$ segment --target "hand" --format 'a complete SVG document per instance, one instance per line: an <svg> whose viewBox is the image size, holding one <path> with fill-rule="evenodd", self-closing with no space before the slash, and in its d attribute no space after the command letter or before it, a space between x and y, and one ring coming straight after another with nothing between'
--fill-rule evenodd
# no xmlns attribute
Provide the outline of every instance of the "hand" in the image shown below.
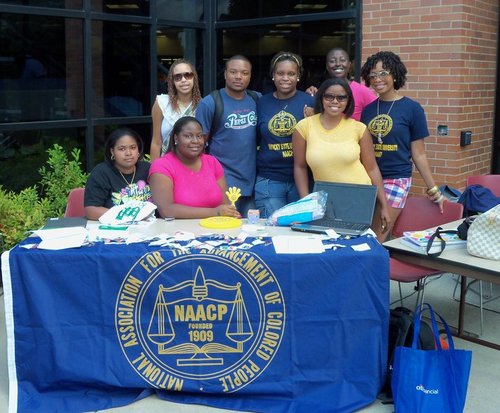
<svg viewBox="0 0 500 413"><path fill-rule="evenodd" d="M382 208L381 211L381 226L382 232L383 234L387 232L391 229L391 225L392 223L388 208Z"/></svg>
<svg viewBox="0 0 500 413"><path fill-rule="evenodd" d="M432 195L427 195L428 199L437 204L440 210L441 214L444 212L444 203L446 199L440 190L438 192Z"/></svg>
<svg viewBox="0 0 500 413"><path fill-rule="evenodd" d="M309 107L306 105L305 104L303 112L304 118L311 116L315 114L314 109L315 108Z"/></svg>
<svg viewBox="0 0 500 413"><path fill-rule="evenodd" d="M312 96L316 96L315 95L317 92L317 88L313 86L311 86L305 90L305 94L306 93Z"/></svg>
<svg viewBox="0 0 500 413"><path fill-rule="evenodd" d="M228 204L222 204L217 207L217 214L220 216L227 216L237 218L241 218L241 214L238 211L235 206Z"/></svg>

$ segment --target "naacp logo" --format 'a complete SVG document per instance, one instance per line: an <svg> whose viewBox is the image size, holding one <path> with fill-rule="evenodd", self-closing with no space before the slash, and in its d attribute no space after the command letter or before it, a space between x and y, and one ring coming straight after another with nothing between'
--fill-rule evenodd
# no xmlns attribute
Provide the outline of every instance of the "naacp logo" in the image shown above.
<svg viewBox="0 0 500 413"><path fill-rule="evenodd" d="M177 391L236 392L258 378L271 363L280 346L285 326L285 305L279 284L271 270L259 256L246 251L203 250L197 254L167 250L158 250L145 255L136 262L125 277L117 297L115 312L116 331L123 353L137 374L153 387Z"/></svg>
<svg viewBox="0 0 500 413"><path fill-rule="evenodd" d="M296 118L291 114L283 110L281 110L270 119L268 123L268 128L271 133L276 136L282 137L286 137L291 135L297 123Z"/></svg>

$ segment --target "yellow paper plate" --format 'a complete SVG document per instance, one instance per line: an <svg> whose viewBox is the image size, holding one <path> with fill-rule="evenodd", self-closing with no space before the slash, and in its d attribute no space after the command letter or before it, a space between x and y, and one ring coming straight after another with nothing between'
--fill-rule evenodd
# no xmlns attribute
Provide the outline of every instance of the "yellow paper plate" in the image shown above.
<svg viewBox="0 0 500 413"><path fill-rule="evenodd" d="M200 220L199 223L203 227L215 229L223 229L236 228L241 226L241 220L236 218L223 216L216 216L212 217L206 218Z"/></svg>

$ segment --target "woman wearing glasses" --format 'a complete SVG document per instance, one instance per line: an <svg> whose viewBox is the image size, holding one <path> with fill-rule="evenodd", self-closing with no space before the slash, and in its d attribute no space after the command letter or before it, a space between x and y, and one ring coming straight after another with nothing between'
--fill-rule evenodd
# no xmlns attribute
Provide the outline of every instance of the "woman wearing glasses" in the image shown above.
<svg viewBox="0 0 500 413"><path fill-rule="evenodd" d="M155 160L165 153L169 144L169 138L173 125L180 117L187 116L194 116L196 108L201 100L201 95L198 82L198 75L192 63L184 59L177 59L171 66L167 78L168 94L164 94L158 95L152 108L153 132L150 151L151 161Z"/></svg>
<svg viewBox="0 0 500 413"><path fill-rule="evenodd" d="M378 165L382 175L390 214L391 222L395 222L405 204L411 186L413 161L428 188L427 193L429 198L436 203L442 212L444 198L435 183L425 153L424 140L429 134L425 113L421 105L410 98L399 95L398 90L404 86L406 79L407 69L399 57L391 51L381 51L369 57L361 70L361 76L365 79L366 85L370 85L379 95L378 99L365 107L362 113L361 121L366 124L372 139ZM375 219L374 226L375 232L383 227L384 223ZM390 229L385 232L385 237L390 233Z"/></svg>
<svg viewBox="0 0 500 413"><path fill-rule="evenodd" d="M377 202L380 206L378 219L384 224L383 232L390 222L386 199L384 194L382 178L376 162L370 134L365 125L351 118L354 108L354 102L351 88L344 78L332 78L323 82L316 94L315 110L316 114L299 121L293 134L294 178L301 198L309 193L307 166L311 169L315 181L337 182L359 184L372 184L378 187Z"/></svg>
<svg viewBox="0 0 500 413"><path fill-rule="evenodd" d="M306 107L312 108L314 104L314 97L296 89L302 72L302 60L300 56L290 52L279 52L271 59L270 73L275 85L276 90L261 97L257 103L258 123L257 128L260 147L257 156L257 175L255 187L255 203L260 212L262 218L267 218L276 210L289 203L297 201L299 197L294 181L293 172L292 134L298 121L304 118Z"/></svg>
<svg viewBox="0 0 500 413"><path fill-rule="evenodd" d="M205 142L200 123L193 116L179 118L175 123L172 130L168 149L166 154L152 163L149 172L149 181L151 188L153 201L157 206L160 217L189 218L203 218L220 215L224 216L241 217L235 207L230 204L225 193L227 188L226 182L221 164L215 157L204 153Z"/></svg>

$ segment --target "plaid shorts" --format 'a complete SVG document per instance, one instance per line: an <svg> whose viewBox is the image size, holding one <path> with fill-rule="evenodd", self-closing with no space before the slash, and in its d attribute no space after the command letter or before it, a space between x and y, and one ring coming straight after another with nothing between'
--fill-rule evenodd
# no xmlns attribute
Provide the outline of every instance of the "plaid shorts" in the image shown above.
<svg viewBox="0 0 500 413"><path fill-rule="evenodd" d="M412 179L410 176L409 178L387 179L383 179L385 192L387 198L387 202L389 207L402 209L405 205L409 190L411 186Z"/></svg>

